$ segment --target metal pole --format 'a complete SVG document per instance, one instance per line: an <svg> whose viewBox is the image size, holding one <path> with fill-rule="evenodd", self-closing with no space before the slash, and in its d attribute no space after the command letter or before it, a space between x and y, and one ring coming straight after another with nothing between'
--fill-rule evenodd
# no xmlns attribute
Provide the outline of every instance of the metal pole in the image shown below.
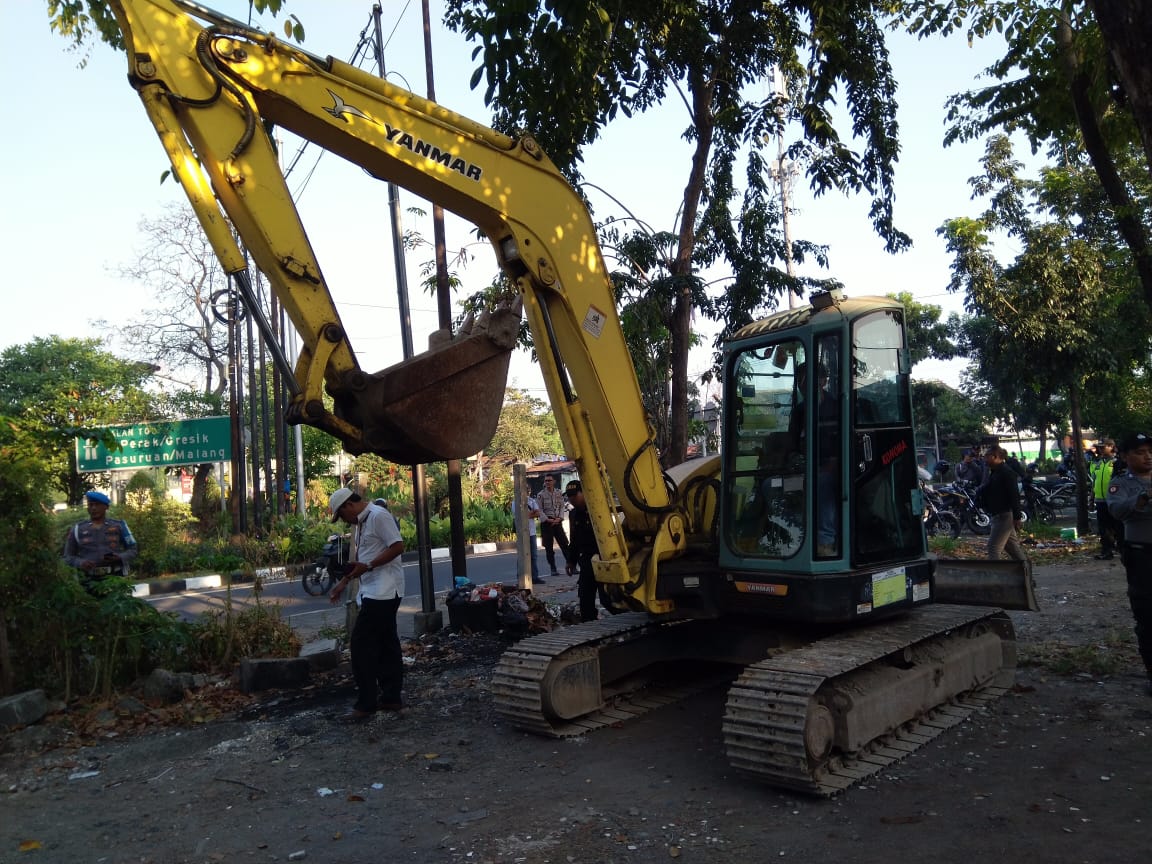
<svg viewBox="0 0 1152 864"><path fill-rule="evenodd" d="M935 397L932 397L931 404L933 411L933 420L934 446L936 457L936 461L939 462L941 458L939 443L936 405L936 401Z"/></svg>
<svg viewBox="0 0 1152 864"><path fill-rule="evenodd" d="M783 128L784 124L784 115L783 102L777 110L779 126L777 132L777 155L776 170L780 194L782 228L785 251L786 274L791 278L795 277L790 226L790 169L786 168ZM787 88L779 67L773 67L774 94L787 98ZM799 305L799 299L795 291L790 288L788 292L788 305L791 310Z"/></svg>
<svg viewBox="0 0 1152 864"><path fill-rule="evenodd" d="M460 459L451 459L446 462L449 509L450 535L450 556L453 576L467 578L467 560L465 542L462 492L461 463ZM443 208L434 202L432 211L435 249L436 275L436 291L439 328L451 333L452 323L450 287L447 265L446 240ZM432 103L436 101L435 91L429 4L428 0L422 0L422 17L426 72L427 97Z"/></svg>
<svg viewBox="0 0 1152 864"><path fill-rule="evenodd" d="M527 464L522 461L513 464L514 508L514 526L516 534L517 564L518 586L523 589L531 589L532 577L530 555L532 554L530 532L528 521L526 485L527 485Z"/></svg>
<svg viewBox="0 0 1152 864"><path fill-rule="evenodd" d="M260 444L256 426L258 411L256 388L255 353L256 347L254 338L253 317L250 310L246 317L248 381L248 442L250 447L252 474L251 482L252 498L252 523L258 534L262 528L262 513L260 469Z"/></svg>
<svg viewBox="0 0 1152 864"><path fill-rule="evenodd" d="M412 465L414 518L416 527L421 591L422 611L428 616L435 611L435 592L430 551L430 541L425 483L424 465ZM400 314L403 355L406 360L414 355L403 242L399 191L396 184L388 182L388 191L391 216L398 299ZM382 10L379 4L374 4L373 9L376 60L380 77L385 78L385 70L381 21Z"/></svg>

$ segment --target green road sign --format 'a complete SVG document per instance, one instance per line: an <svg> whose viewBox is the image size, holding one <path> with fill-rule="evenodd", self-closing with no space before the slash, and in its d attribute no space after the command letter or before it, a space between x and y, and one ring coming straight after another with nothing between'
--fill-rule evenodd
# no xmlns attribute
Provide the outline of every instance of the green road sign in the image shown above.
<svg viewBox="0 0 1152 864"><path fill-rule="evenodd" d="M225 416L213 417L139 424L108 428L119 444L119 449L110 449L101 441L94 445L83 439L76 439L78 472L89 472L154 467L164 467L227 461L231 459L230 417Z"/></svg>

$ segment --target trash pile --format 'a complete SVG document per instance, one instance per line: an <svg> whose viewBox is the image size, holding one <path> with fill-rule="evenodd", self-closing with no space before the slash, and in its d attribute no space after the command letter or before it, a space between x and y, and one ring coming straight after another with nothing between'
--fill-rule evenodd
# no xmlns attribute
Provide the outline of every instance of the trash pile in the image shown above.
<svg viewBox="0 0 1152 864"><path fill-rule="evenodd" d="M449 626L454 631L499 633L514 639L550 631L558 626L557 619L545 604L535 597L529 589L522 589L498 583L490 583L479 586L465 579L457 578L456 586L445 596L445 604L449 614Z"/></svg>

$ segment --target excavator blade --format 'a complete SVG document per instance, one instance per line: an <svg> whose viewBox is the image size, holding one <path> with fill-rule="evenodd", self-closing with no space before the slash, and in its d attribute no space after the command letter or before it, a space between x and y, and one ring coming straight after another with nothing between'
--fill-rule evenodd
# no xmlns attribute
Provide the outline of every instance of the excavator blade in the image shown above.
<svg viewBox="0 0 1152 864"><path fill-rule="evenodd" d="M483 450L494 434L503 404L511 353L519 327L519 310L501 309L450 341L446 340L427 351L374 374L354 373L345 377L345 387L333 392L336 416L362 430L358 451L375 453L398 464L414 464L470 457Z"/></svg>
<svg viewBox="0 0 1152 864"><path fill-rule="evenodd" d="M1031 564L1027 561L978 559L940 559L935 561L934 600L939 603L973 606L990 606L1013 610L1035 611L1039 609L1034 592Z"/></svg>

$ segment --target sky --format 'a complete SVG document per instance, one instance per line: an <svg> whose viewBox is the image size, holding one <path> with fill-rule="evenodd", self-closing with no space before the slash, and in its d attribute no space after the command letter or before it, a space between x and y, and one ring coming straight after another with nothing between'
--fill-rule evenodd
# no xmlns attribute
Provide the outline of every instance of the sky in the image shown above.
<svg viewBox="0 0 1152 864"><path fill-rule="evenodd" d="M5 249L7 314L0 316L0 350L44 336L107 338L91 325L94 320L127 321L156 305L149 286L125 280L117 272L141 246L137 225L186 200L175 182L160 183L168 162L134 91L127 85L125 56L97 42L80 55L50 29L43 3L0 3L0 63L11 86L5 135L0 136L0 223ZM830 193L816 200L801 182L793 192L792 236L829 245L829 270L804 272L839 278L850 296L908 291L918 300L961 312L963 298L946 293L950 260L935 230L947 218L979 212L968 193L967 179L978 172L983 143L943 148L945 98L976 85L976 76L996 57L997 45L968 46L963 39L916 41L897 35L889 41L899 92L902 155L896 177L896 223L914 239L911 251L889 256L867 217L868 201ZM339 158L310 147L289 182L320 261L362 368L373 372L402 359L386 187ZM687 122L682 106L674 102L657 112L613 124L587 152L583 175L657 230L672 230L688 169L688 145L679 137ZM348 60L371 19L372 3L359 0L288 0L288 10L304 22L307 51ZM472 46L440 24L442 2L432 0L436 101L481 123L490 120L480 91L469 90ZM426 85L419 0L383 0L386 63L392 81L423 95ZM419 266L430 256L418 252L407 261L414 340L418 352L436 323L435 302L419 288ZM471 291L487 283L496 270L495 258L485 245L472 245L477 257L461 275ZM543 399L547 395L527 353L516 352L509 381ZM913 377L958 384L961 364L928 362L917 365ZM423 200L402 192L405 226L431 237L431 218L412 215L407 208L432 209ZM448 224L449 251L474 242L469 225L454 218ZM247 0L208 0L207 4L243 21L249 17ZM610 198L592 188L588 194L598 220L620 211ZM711 352L701 349L692 355L690 375L707 370ZM279 34L279 23L265 16L257 24ZM294 138L284 150L295 154Z"/></svg>

